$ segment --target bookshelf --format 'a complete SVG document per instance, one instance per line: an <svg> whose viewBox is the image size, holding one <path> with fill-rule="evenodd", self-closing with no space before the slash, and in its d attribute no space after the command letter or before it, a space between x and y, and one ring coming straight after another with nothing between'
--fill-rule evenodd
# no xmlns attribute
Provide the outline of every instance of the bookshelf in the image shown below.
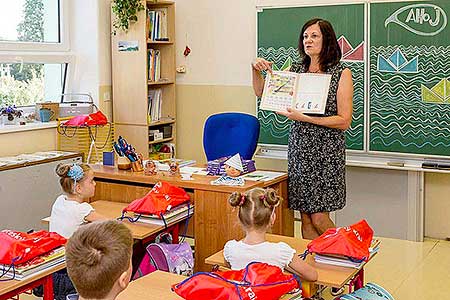
<svg viewBox="0 0 450 300"><path fill-rule="evenodd" d="M118 31L116 35L112 35L112 78L113 100L113 116L115 125L116 136L122 136L135 147L137 151L147 157L152 150L154 145L162 142L175 143L176 137L176 109L175 86L176 82L175 47L175 3L171 1L159 1L155 2L142 0L147 9L138 13L138 21L131 24L128 32ZM119 42L127 42L138 46L137 51L119 51ZM150 132L156 130L166 133L162 140L154 141L150 136ZM149 105L149 97L155 100L155 90L159 90L159 99L152 102L153 110ZM155 53L159 53L151 58L149 53ZM149 65L155 66L159 60L159 69ZM152 26L156 27L152 32ZM168 131L172 134L167 136ZM156 38L165 40L155 40Z"/></svg>

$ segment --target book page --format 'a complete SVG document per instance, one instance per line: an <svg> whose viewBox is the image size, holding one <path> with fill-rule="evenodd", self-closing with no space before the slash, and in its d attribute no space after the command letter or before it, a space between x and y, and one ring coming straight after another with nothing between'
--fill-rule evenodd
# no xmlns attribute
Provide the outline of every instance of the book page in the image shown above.
<svg viewBox="0 0 450 300"><path fill-rule="evenodd" d="M268 72L265 80L265 84L263 94L261 100L260 109L274 111L286 111L287 107L292 107L295 94L296 90L297 73L282 71L273 71L272 75Z"/></svg>
<svg viewBox="0 0 450 300"><path fill-rule="evenodd" d="M331 80L331 74L323 74L301 73L298 79L298 86L297 93L295 99L296 99L294 108L304 113L309 113L324 114L327 101L328 93Z"/></svg>

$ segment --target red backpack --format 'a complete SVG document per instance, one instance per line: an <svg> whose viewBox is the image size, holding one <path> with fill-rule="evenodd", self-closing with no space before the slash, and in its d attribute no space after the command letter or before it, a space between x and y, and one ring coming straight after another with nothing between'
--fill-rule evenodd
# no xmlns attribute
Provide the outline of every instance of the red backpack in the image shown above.
<svg viewBox="0 0 450 300"><path fill-rule="evenodd" d="M5 229L5 230L0 231L0 264L7 265L17 265L29 261L35 257L50 251L66 243L66 239L55 232L49 232L43 230L31 233L27 233L10 230Z"/></svg>
<svg viewBox="0 0 450 300"><path fill-rule="evenodd" d="M200 272L195 274L183 281L172 286L172 290L180 296L187 300L209 299L222 300L273 300L278 299L283 295L300 288L299 278L291 274L284 274L279 267L269 265L265 263L251 262L245 269L237 270L210 272Z"/></svg>
<svg viewBox="0 0 450 300"><path fill-rule="evenodd" d="M367 261L369 257L369 248L371 244L373 236L373 231L365 220L362 220L352 225L343 227L331 228L324 232L323 234L312 241L307 246L308 253L315 253L327 255L338 255L347 257L358 260L363 260Z"/></svg>

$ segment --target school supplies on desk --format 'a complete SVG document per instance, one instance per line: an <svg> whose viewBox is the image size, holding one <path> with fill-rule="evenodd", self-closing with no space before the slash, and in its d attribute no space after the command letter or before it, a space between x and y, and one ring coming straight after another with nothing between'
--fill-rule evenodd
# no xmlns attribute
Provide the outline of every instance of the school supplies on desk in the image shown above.
<svg viewBox="0 0 450 300"><path fill-rule="evenodd" d="M283 71L275 71L268 73L265 82L263 93L261 100L260 109L275 111L285 111L289 108L294 108L304 113L310 113L323 114L325 110L331 78L331 74L324 74L298 73Z"/></svg>

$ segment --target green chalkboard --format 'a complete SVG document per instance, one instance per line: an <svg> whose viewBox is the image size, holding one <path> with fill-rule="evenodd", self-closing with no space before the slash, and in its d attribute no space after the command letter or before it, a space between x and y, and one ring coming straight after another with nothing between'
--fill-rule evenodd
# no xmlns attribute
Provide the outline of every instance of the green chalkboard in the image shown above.
<svg viewBox="0 0 450 300"><path fill-rule="evenodd" d="M380 152L394 152L406 154L450 156L450 26L447 21L450 14L450 0L434 1L380 3L370 4L370 51L369 150Z"/></svg>
<svg viewBox="0 0 450 300"><path fill-rule="evenodd" d="M354 85L354 97L353 102L354 110L351 128L346 133L347 149L364 150L364 84L365 80L364 75L364 4L352 4L350 5L331 5L327 6L276 8L264 9L258 13L258 56L274 62L274 69L287 69L293 61L298 60L298 39L301 28L306 21L315 17L323 18L331 22L342 47L344 55L342 61L344 65L352 70ZM272 112L258 109L258 116L261 126L259 143L269 145L286 145L289 131L289 120Z"/></svg>

